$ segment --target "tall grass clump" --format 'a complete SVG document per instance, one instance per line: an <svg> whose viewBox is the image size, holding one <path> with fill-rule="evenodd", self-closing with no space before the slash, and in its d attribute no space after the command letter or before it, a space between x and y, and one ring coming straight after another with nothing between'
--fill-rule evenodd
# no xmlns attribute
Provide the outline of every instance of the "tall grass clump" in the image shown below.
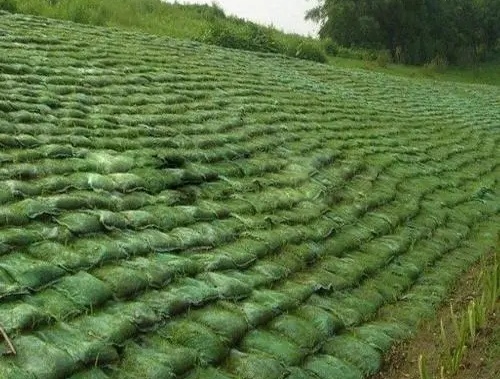
<svg viewBox="0 0 500 379"><path fill-rule="evenodd" d="M15 12L17 12L17 8L16 5L15 0L0 0L0 9L3 10L14 13Z"/></svg>
<svg viewBox="0 0 500 379"><path fill-rule="evenodd" d="M280 42L272 34L270 30L264 27L260 27L255 24L240 22L234 22L230 23L216 19L210 23L210 25L202 37L200 41L207 43L229 48L263 52L268 52L277 53L282 52L284 48Z"/></svg>
<svg viewBox="0 0 500 379"><path fill-rule="evenodd" d="M450 306L450 325L448 325L441 319L439 336L441 345L443 350L439 360L439 378L442 379L456 374L459 370L466 354L469 349L475 346L478 335L487 325L489 315L498 310L498 302L500 295L500 271L499 254L495 253L492 258L492 262L484 261L479 275L480 281L480 295L478 298L471 300L463 311L458 313ZM432 379L424 357L420 355L418 361L418 366L421 379Z"/></svg>

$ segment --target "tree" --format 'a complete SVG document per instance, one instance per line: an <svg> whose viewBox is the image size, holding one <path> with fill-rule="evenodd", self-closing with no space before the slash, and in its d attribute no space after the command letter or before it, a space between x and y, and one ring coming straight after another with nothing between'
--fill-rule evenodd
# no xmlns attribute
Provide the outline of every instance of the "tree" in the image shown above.
<svg viewBox="0 0 500 379"><path fill-rule="evenodd" d="M451 62L467 63L483 59L497 47L500 34L500 1L496 0L323 0L306 14L306 18L320 23L320 37L331 38L341 45L348 47L357 47L375 49L388 49L394 57L399 56L407 63L425 63L438 56Z"/></svg>

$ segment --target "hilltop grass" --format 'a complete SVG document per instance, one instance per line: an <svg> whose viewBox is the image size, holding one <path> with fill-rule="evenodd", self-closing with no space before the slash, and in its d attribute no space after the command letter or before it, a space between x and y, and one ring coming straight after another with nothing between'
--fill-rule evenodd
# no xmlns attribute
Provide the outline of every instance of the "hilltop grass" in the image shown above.
<svg viewBox="0 0 500 379"><path fill-rule="evenodd" d="M231 48L254 51L279 53L289 56L321 62L326 62L327 58L322 41L294 34L288 34L271 27L266 27L232 16L226 16L223 10L215 5L190 5L165 3L160 0L49 0L45 1L35 0L4 0L0 2L0 7L8 11L45 16L47 17L100 26L123 27L134 30L159 35L164 35L181 39L193 40Z"/></svg>

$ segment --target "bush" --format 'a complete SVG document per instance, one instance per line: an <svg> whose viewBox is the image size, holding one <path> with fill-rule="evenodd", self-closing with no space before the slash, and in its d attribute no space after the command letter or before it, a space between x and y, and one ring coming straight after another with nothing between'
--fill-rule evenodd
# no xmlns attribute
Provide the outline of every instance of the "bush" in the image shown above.
<svg viewBox="0 0 500 379"><path fill-rule="evenodd" d="M425 68L435 72L444 72L448 65L448 61L443 55L437 54L429 63L425 64Z"/></svg>
<svg viewBox="0 0 500 379"><path fill-rule="evenodd" d="M386 68L388 65L388 64L392 62L392 57L390 51L386 50L383 50L378 53L376 61L377 65L380 67Z"/></svg>
<svg viewBox="0 0 500 379"><path fill-rule="evenodd" d="M310 40L298 38L296 40L290 43L285 54L293 57L324 63L328 60L324 49L320 41Z"/></svg>
<svg viewBox="0 0 500 379"><path fill-rule="evenodd" d="M17 12L17 8L16 4L14 0L0 0L0 9L3 10L13 13Z"/></svg>
<svg viewBox="0 0 500 379"><path fill-rule="evenodd" d="M362 48L347 47L339 46L338 54L337 55L344 58L354 59L366 61L375 61L379 58L380 51L370 49Z"/></svg>
<svg viewBox="0 0 500 379"><path fill-rule="evenodd" d="M327 54L331 56L337 56L339 52L339 48L338 44L334 42L331 38L328 38L323 40L323 47L326 53Z"/></svg>
<svg viewBox="0 0 500 379"><path fill-rule="evenodd" d="M241 23L235 22L231 24L224 22L215 21L211 23L208 29L201 39L202 42L230 48L261 52L280 53L290 56L324 63L328 60L321 42L298 37L288 40L280 41L273 36L272 31L254 24Z"/></svg>
<svg viewBox="0 0 500 379"><path fill-rule="evenodd" d="M210 4L212 5L204 4L190 4L189 6L202 17L210 21L220 20L223 19L227 19L224 10L220 6L215 3Z"/></svg>
<svg viewBox="0 0 500 379"><path fill-rule="evenodd" d="M214 21L210 25L210 26L202 38L202 42L230 48L254 51L263 52L279 52L280 50L279 44L273 39L272 35L263 28L251 24L249 25L243 24Z"/></svg>

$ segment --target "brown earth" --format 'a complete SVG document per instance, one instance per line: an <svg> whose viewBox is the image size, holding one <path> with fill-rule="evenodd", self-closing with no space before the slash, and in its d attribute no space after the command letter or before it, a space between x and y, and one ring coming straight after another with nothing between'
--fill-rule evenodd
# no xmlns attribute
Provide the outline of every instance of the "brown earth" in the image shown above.
<svg viewBox="0 0 500 379"><path fill-rule="evenodd" d="M451 318L450 305L452 305L456 314L460 314L466 310L469 302L479 296L479 278L484 262L474 266L456 285L447 301L443 303L435 318L424 321L413 338L400 344L395 345L386 358L382 370L371 379L420 379L418 367L418 359L421 354L424 358L432 378L440 378L439 374L441 362L440 357L444 350L440 339L440 320L442 319L446 330L451 330ZM500 379L500 302L497 302L496 311L490 314L487 324L479 333L473 346L468 347L467 353L463 359L459 372L452 376L446 375L445 379Z"/></svg>

